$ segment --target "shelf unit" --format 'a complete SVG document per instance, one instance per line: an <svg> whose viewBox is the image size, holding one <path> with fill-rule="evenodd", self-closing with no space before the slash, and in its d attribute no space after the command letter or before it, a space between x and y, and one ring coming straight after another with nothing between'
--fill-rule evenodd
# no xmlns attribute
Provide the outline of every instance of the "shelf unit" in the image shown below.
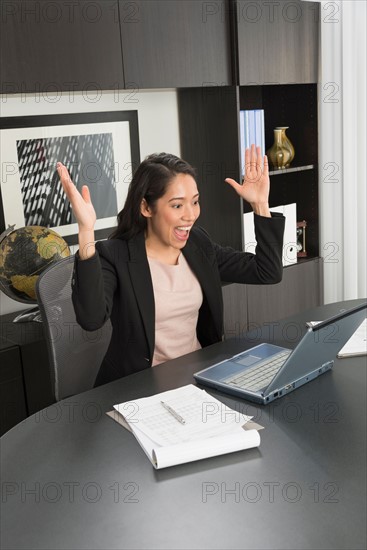
<svg viewBox="0 0 367 550"><path fill-rule="evenodd" d="M322 289L322 265L319 255L318 156L317 84L313 83L252 86L239 86L186 89L179 90L179 104L182 156L197 168L202 208L200 222L216 242L237 249L244 249L243 214L252 210L250 205L244 202L223 180L228 176L240 181L241 177L240 116L240 109L264 109L265 121L265 149L269 150L274 140L273 129L277 126L288 126L287 134L295 149L295 157L290 169L271 170L270 207L293 203L297 204L297 221L307 221L306 238L307 257L298 260L297 264L285 267L282 283L268 287L233 285L231 289L224 287L223 292L225 307L225 336L230 337L238 332L237 327L241 327L241 333L256 323L272 321L321 304L323 300Z"/></svg>
<svg viewBox="0 0 367 550"><path fill-rule="evenodd" d="M242 249L244 242L242 218L240 214L251 210L250 206L242 201L224 181L225 177L232 177L240 182L242 160L240 155L239 112L243 109L256 109L263 108L265 113L265 140L266 150L270 148L273 142L273 129L277 126L289 126L287 133L295 148L296 154L293 165L290 169L271 171L270 207L296 202L297 206L297 219L307 221L307 245L310 257L318 257L319 253L317 120L317 84L292 85L252 87L226 87L183 89L179 91L179 103L182 156L194 165L197 169L202 202L201 222L207 229L214 239L222 244ZM302 110L297 106L303 104Z"/></svg>

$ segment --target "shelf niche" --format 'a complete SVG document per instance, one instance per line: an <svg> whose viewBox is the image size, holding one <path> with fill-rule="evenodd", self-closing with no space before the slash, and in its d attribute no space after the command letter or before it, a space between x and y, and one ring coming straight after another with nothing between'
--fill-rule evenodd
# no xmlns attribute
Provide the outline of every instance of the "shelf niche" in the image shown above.
<svg viewBox="0 0 367 550"><path fill-rule="evenodd" d="M230 86L183 89L178 92L180 120L181 155L197 168L199 190L201 194L202 209L199 223L203 225L216 242L242 250L244 244L242 214L251 210L251 206L241 200L224 181L225 177L231 177L240 182L241 165L239 111L245 109L264 109L265 127L265 144L266 150L272 146L274 137L273 130L276 126L288 126L287 134L295 147L296 156L292 168L303 166L305 170L290 170L271 175L270 207L296 202L297 206L297 220L307 220L306 241L308 257L319 257L318 159L317 130L317 84L291 84L287 85L247 86Z"/></svg>

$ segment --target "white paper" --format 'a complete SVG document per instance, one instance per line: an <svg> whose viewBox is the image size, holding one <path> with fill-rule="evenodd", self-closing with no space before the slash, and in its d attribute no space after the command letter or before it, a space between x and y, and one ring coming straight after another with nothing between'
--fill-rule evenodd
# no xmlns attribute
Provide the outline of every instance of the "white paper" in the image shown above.
<svg viewBox="0 0 367 550"><path fill-rule="evenodd" d="M346 343L336 356L340 357L349 357L354 356L367 355L367 319L364 319L360 325L352 336Z"/></svg>
<svg viewBox="0 0 367 550"><path fill-rule="evenodd" d="M115 405L114 408L122 415L154 466L160 468L254 447L260 445L260 437L256 429L246 430L242 427L252 418L231 409L202 390L193 385L189 385L180 388L149 397ZM180 423L174 416L163 407L161 400L167 404L185 420L185 424Z"/></svg>
<svg viewBox="0 0 367 550"><path fill-rule="evenodd" d="M211 438L200 441L193 445L187 442L169 447L156 447L152 453L154 465L157 469L171 466L220 455L260 446L260 436L258 430L253 430L245 431L242 427L234 433Z"/></svg>

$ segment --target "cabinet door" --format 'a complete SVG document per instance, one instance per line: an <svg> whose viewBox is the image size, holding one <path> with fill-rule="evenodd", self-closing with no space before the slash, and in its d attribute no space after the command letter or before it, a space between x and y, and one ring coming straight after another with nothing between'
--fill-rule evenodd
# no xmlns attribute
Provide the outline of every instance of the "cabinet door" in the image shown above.
<svg viewBox="0 0 367 550"><path fill-rule="evenodd" d="M7 346L18 346L17 351L19 355L22 372L22 376L24 383L24 389L27 405L27 413L30 415L54 403L54 394L51 382L48 352L42 323L31 321L24 323L13 323L15 313L2 316L0 320L0 342L5 341Z"/></svg>
<svg viewBox="0 0 367 550"><path fill-rule="evenodd" d="M296 83L308 83L317 82L318 76L319 9L319 5L315 2L303 2L299 0L290 1L265 1L249 2L245 0L238 0L237 5L238 51L239 79L240 85Z"/></svg>
<svg viewBox="0 0 367 550"><path fill-rule="evenodd" d="M323 304L322 287L322 270L321 259L317 258L312 260L300 262L284 269L282 282L275 285L247 285L233 284L223 287L224 314L224 332L226 338L242 338L248 330L258 331L262 325L276 322L280 319L297 314L305 310L319 306Z"/></svg>
<svg viewBox="0 0 367 550"><path fill-rule="evenodd" d="M237 180L240 173L240 157L238 139L238 91L236 87L221 86L216 87L181 89L178 94L181 149L182 157L189 162L196 168L201 207L201 212L198 223L206 229L214 241L223 246L231 246L236 249L242 249L243 232L242 227L243 210L242 201L234 190L224 180L229 177Z"/></svg>
<svg viewBox="0 0 367 550"><path fill-rule="evenodd" d="M300 313L302 311L319 306L323 303L322 294L322 268L321 259L317 258L309 261L303 261L285 268L283 272L283 278L280 284L272 285L254 285L248 286L247 292L248 298L248 320L250 325L260 325Z"/></svg>
<svg viewBox="0 0 367 550"><path fill-rule="evenodd" d="M143 88L186 87L229 84L231 79L228 10L227 2L223 0L212 2L197 0L140 0L136 1L120 0L119 5L123 49L124 69L126 87Z"/></svg>
<svg viewBox="0 0 367 550"><path fill-rule="evenodd" d="M55 101L54 92L80 90L84 90L85 98L92 105L97 102L103 89L124 88L121 45L117 2L112 0L95 0L91 2L87 0L54 0L50 3L31 0L8 0L2 4L1 16L1 93L5 94L33 92L38 93Z"/></svg>
<svg viewBox="0 0 367 550"><path fill-rule="evenodd" d="M237 338L242 338L248 330L247 305L247 285L235 284L230 284L222 286L222 292L224 308L224 319L223 326L225 339Z"/></svg>
<svg viewBox="0 0 367 550"><path fill-rule="evenodd" d="M22 420L27 417L24 388L20 355L18 347L0 338L0 436Z"/></svg>

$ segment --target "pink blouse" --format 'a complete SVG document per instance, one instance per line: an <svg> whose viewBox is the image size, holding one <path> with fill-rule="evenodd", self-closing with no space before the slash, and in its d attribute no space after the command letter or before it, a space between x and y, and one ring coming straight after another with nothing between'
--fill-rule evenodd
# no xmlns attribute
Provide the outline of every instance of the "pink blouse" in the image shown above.
<svg viewBox="0 0 367 550"><path fill-rule="evenodd" d="M152 366L202 348L196 336L196 329L198 314L203 298L201 287L182 253L181 252L177 265L170 265L148 257L153 285L155 304L155 346Z"/></svg>

